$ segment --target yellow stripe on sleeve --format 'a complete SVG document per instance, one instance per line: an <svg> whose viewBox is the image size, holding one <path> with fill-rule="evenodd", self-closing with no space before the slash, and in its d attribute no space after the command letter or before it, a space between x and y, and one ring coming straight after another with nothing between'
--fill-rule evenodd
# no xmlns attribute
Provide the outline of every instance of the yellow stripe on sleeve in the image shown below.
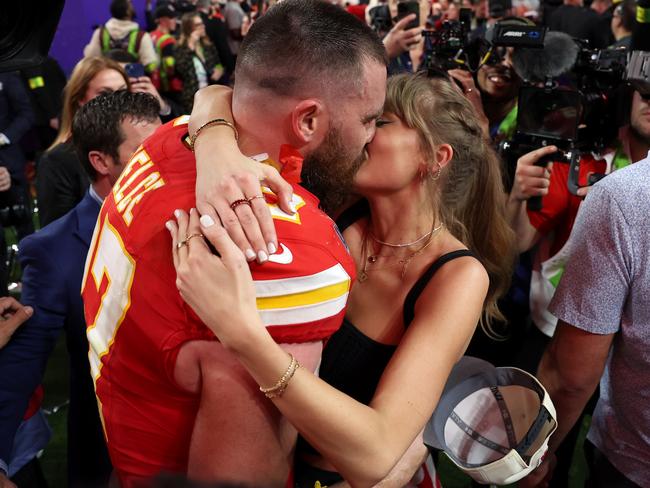
<svg viewBox="0 0 650 488"><path fill-rule="evenodd" d="M348 293L350 286L350 281L348 280L343 282L328 286L318 289L305 292L278 296L274 297L257 298L257 306L258 310L284 309L307 306L325 302L338 298Z"/></svg>

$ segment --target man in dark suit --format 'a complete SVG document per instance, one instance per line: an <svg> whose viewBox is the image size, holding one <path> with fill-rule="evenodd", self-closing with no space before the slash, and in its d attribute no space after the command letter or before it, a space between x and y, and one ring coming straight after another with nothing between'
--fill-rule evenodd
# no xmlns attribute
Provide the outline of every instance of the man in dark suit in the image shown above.
<svg viewBox="0 0 650 488"><path fill-rule="evenodd" d="M19 199L26 200L25 164L26 160L19 143L24 134L29 131L35 120L28 94L19 75L15 73L0 73L0 209L10 207ZM3 228L0 221L0 295L7 295L6 247ZM33 228L25 229L24 235L31 232Z"/></svg>
<svg viewBox="0 0 650 488"><path fill-rule="evenodd" d="M92 182L88 192L82 201L66 215L21 241L19 258L23 269L22 303L34 307L34 315L14 336L0 352L0 468L3 460L13 472L9 457L18 440L16 434L31 395L40 383L48 357L62 328L66 330L70 367L70 405L68 419L68 467L69 487L106 487L112 469L106 449L87 357L88 345L80 291L86 257L101 204L134 151L160 124L158 103L152 95L119 91L109 94L101 95L84 105L75 116L72 129L74 145Z"/></svg>

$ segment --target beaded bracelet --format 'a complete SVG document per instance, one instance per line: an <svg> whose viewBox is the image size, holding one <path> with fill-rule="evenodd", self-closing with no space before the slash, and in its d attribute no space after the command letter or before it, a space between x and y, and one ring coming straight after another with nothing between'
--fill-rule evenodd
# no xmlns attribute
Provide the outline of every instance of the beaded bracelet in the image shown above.
<svg viewBox="0 0 650 488"><path fill-rule="evenodd" d="M298 362L292 354L289 354L291 361L289 366L283 375L277 383L272 387L268 388L264 388L260 387L259 390L268 398L273 398L282 396L295 372L300 366Z"/></svg>
<svg viewBox="0 0 650 488"><path fill-rule="evenodd" d="M234 132L236 142L238 139L238 131L233 123L225 119L221 118L217 118L209 121L204 124L198 128L196 132L191 136L189 142L189 146L192 152L194 152L195 143L200 133L205 129L210 127L222 125L230 127Z"/></svg>

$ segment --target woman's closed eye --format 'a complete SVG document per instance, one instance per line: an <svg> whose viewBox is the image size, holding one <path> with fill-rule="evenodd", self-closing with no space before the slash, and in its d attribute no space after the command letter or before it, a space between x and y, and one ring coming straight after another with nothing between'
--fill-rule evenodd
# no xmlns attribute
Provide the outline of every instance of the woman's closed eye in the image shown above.
<svg viewBox="0 0 650 488"><path fill-rule="evenodd" d="M380 128L388 124L392 123L392 121L385 119L381 119L381 118L376 120L376 127L379 128Z"/></svg>

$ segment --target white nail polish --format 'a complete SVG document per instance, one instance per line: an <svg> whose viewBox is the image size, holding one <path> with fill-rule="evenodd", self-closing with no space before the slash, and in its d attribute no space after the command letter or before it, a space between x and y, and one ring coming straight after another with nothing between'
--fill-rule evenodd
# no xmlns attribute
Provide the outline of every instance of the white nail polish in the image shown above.
<svg viewBox="0 0 650 488"><path fill-rule="evenodd" d="M297 211L297 209L294 203L290 201L289 206L293 213L296 213Z"/></svg>
<svg viewBox="0 0 650 488"><path fill-rule="evenodd" d="M257 255L258 261L261 263L265 262L268 260L268 256L266 252L262 251L259 251Z"/></svg>
<svg viewBox="0 0 650 488"><path fill-rule="evenodd" d="M251 249L247 249L245 252L245 256L248 261L251 261L255 259L256 257L256 253Z"/></svg>
<svg viewBox="0 0 650 488"><path fill-rule="evenodd" d="M270 254L274 254L277 250L277 249L274 243L270 242L269 242L267 246L269 253Z"/></svg>
<svg viewBox="0 0 650 488"><path fill-rule="evenodd" d="M171 223L171 221L167 221L165 224L165 226L170 232L173 231L172 221Z"/></svg>
<svg viewBox="0 0 650 488"><path fill-rule="evenodd" d="M208 215L203 215L202 217L201 215L200 221L201 225L206 228L211 227L215 223L213 219Z"/></svg>
<svg viewBox="0 0 650 488"><path fill-rule="evenodd" d="M182 212L178 209L174 211L174 216L178 219L180 217L181 213Z"/></svg>

